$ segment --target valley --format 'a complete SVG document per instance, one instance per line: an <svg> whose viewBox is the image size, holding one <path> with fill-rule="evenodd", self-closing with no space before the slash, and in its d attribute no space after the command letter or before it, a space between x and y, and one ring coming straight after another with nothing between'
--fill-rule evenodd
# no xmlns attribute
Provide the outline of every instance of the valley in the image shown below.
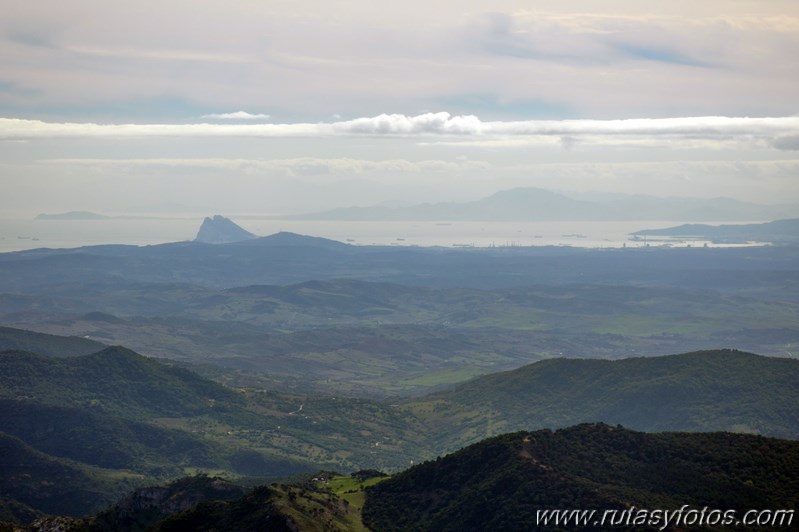
<svg viewBox="0 0 799 532"><path fill-rule="evenodd" d="M0 427L7 456L0 495L3 521L22 523L53 513L78 518L98 512L130 491L186 478L221 478L247 489L203 519L228 519L227 512L261 512L245 500L257 494L299 520L337 522L341 530L360 528L360 508L342 522L332 517L346 504L364 505L364 519L379 530L392 528L383 523L382 487L331 490L317 478L322 470L342 475L365 469L395 475L417 464L438 464L439 457L517 431L554 430L600 422L634 431L751 434L791 441L799 438L796 347L799 340L799 287L794 247L675 250L480 249L362 248L316 238L283 234L224 244L183 243L139 248L126 246L33 251L0 255ZM34 488L40 482L55 485L51 491Z"/></svg>

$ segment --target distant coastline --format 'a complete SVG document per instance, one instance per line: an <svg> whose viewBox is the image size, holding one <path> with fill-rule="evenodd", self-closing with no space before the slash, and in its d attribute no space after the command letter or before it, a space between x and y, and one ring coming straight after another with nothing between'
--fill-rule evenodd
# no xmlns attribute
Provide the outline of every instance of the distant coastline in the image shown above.
<svg viewBox="0 0 799 532"><path fill-rule="evenodd" d="M668 228L685 224L684 220L649 222L480 222L373 222L274 220L247 218L243 225L255 235L268 235L285 232L316 236L356 246L378 246L453 247L457 244L468 244L476 248L504 248L555 246L586 248L685 247L724 246L757 245L753 244L715 244L710 240L691 238L684 241L664 236L642 235L634 239L632 234L643 230ZM194 239L203 217L179 218L136 217L132 215L94 219L41 220L31 217L24 220L0 220L0 253L38 248L75 248L85 246L114 244L143 246L187 241ZM770 238L754 239L766 245ZM240 222L244 217L234 216L233 221Z"/></svg>
<svg viewBox="0 0 799 532"><path fill-rule="evenodd" d="M770 242L776 244L796 244L799 240L799 219L794 218L763 223L751 224L728 224L718 225L696 224L685 224L673 227L641 230L631 233L636 241L642 237L658 237L672 239L699 239L706 240L719 244L738 244L752 242Z"/></svg>
<svg viewBox="0 0 799 532"><path fill-rule="evenodd" d="M34 218L37 220L97 220L108 219L110 217L92 212L84 211L71 211L69 212L53 214L41 213Z"/></svg>
<svg viewBox="0 0 799 532"><path fill-rule="evenodd" d="M116 220L150 220L173 219L194 219L194 217L149 216L143 216L123 215L113 216L105 215L88 211L71 211L67 212L54 214L42 213L36 216L33 220L39 220L78 221Z"/></svg>

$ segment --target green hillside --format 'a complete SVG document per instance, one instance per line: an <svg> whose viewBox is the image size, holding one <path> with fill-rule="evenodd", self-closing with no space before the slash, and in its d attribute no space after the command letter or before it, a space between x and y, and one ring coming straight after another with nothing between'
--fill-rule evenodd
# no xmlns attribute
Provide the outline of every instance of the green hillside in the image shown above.
<svg viewBox="0 0 799 532"><path fill-rule="evenodd" d="M799 360L765 357L733 350L716 350L661 357L623 359L614 361L602 360L554 359L537 362L512 371L483 376L450 390L405 403L403 407L425 419L427 426L436 427L436 447L453 450L492 435L526 428L555 428L586 422L601 421L647 431L723 431L746 432L796 439L799 435Z"/></svg>
<svg viewBox="0 0 799 532"><path fill-rule="evenodd" d="M169 366L116 346L91 355L57 358L16 351L0 352L0 429L53 466L42 468L30 461L18 462L18 478L31 479L31 484L12 484L0 496L2 514L14 516L35 515L35 511L54 512L45 491L42 500L28 498L26 490L37 483L59 485L65 477L62 465L71 464L80 471L101 468L119 476L162 481L200 472L225 475L229 478L250 477L272 479L323 467L347 470L365 467L395 467L426 456L421 436L412 434L410 417L393 407L373 401L290 395L258 390L232 390L184 369ZM71 505L68 514L80 513L84 507L81 502L67 498L63 505Z"/></svg>
<svg viewBox="0 0 799 532"><path fill-rule="evenodd" d="M124 415L132 417L196 415L211 410L216 406L224 407L243 404L243 399L234 392L184 369L165 365L121 347L110 347L94 354L68 358L52 358L19 351L0 352L0 397L23 398L46 404L95 408L99 412Z"/></svg>
<svg viewBox="0 0 799 532"><path fill-rule="evenodd" d="M585 424L554 432L547 430L507 434L478 443L453 454L412 468L368 489L363 514L365 523L374 530L387 531L412 530L532 530L553 528L536 526L536 509L609 509L644 508L677 509L683 506L739 511L739 517L748 509L795 509L799 495L799 442L727 433L669 433L647 434L601 424Z"/></svg>
<svg viewBox="0 0 799 532"><path fill-rule="evenodd" d="M346 476L325 472L316 473L312 479L258 486L247 492L223 480L203 476L178 480L165 486L140 488L93 517L78 519L46 519L45 523L66 531L156 530L160 531L211 530L361 531L366 530L384 531L541 530L608 530L703 529L695 521L674 522L675 514L706 514L716 526L709 529L728 529L750 509L781 511L774 516L786 527L796 518L799 482L799 442L731 433L644 433L604 424L583 424L564 429L511 433L488 439L441 458L423 463L387 478L376 471L365 471ZM541 511L580 509L594 513L586 527L538 523ZM638 521L623 523L627 515L639 516L647 510L661 513L644 513L644 526ZM663 522L665 511L671 516L668 525Z"/></svg>
<svg viewBox="0 0 799 532"><path fill-rule="evenodd" d="M144 481L164 480L202 471L219 472L233 477L244 476L277 477L311 469L301 456L275 455L273 445L257 445L232 433L244 427L259 427L260 416L247 408L247 400L243 395L186 370L165 365L116 346L91 355L66 358L55 358L17 351L0 352L0 424L7 440L3 457L4 467L10 467L0 499L5 499L2 512L23 520L25 507L41 512L74 515L86 512L113 500L133 486ZM124 490L116 488L124 480Z"/></svg>
<svg viewBox="0 0 799 532"><path fill-rule="evenodd" d="M29 497L36 482L55 485L76 475L62 470L65 464L79 471L105 471L100 477L160 481L201 473L271 479L314 469L349 471L366 468L396 471L490 436L524 428L555 428L579 423L601 421L647 431L675 430L700 432L722 430L795 438L799 432L799 391L796 386L799 361L764 357L732 350L698 352L681 355L611 361L550 358L515 370L481 377L444 392L402 401L384 401L304 394L287 394L259 388L233 390L184 369L169 366L117 346L90 355L58 358L17 351L0 352L0 426L9 438L46 462L22 460L14 478L34 480L10 485L0 496L2 512L21 516L27 511L53 512L47 490L43 501ZM107 494L116 494L116 484L96 484ZM71 500L71 514L84 507L80 500Z"/></svg>
<svg viewBox="0 0 799 532"><path fill-rule="evenodd" d="M105 468L132 470L160 478L180 476L186 467L219 468L224 462L222 450L211 442L205 441L183 431L165 429L146 423L98 413L87 408L65 407L34 403L29 401L0 399L0 427L10 435L17 437L36 449L50 455Z"/></svg>
<svg viewBox="0 0 799 532"><path fill-rule="evenodd" d="M43 355L61 357L85 355L97 352L107 347L105 344L84 338L76 337L68 337L52 335L8 327L0 327L0 351L11 350L35 352Z"/></svg>
<svg viewBox="0 0 799 532"><path fill-rule="evenodd" d="M56 529L62 532L164 531L239 531L368 532L361 520L361 511L364 495L363 489L385 479L378 471L360 471L369 475L368 479L355 473L347 476L321 472L317 473L319 478L302 478L290 482L256 486L249 491L219 478L203 476L181 478L165 485L139 488L96 515L80 518L48 517L41 520L38 525L25 527L21 530L33 532Z"/></svg>
<svg viewBox="0 0 799 532"><path fill-rule="evenodd" d="M352 530L348 514L352 512L343 501L329 494L309 490L305 487L281 485L259 486L236 501L209 501L198 505L193 508L169 517L155 524L151 529L155 532L209 531L222 530L233 532L246 532L260 530L273 532L318 531L343 532Z"/></svg>
<svg viewBox="0 0 799 532"><path fill-rule="evenodd" d="M0 432L0 500L15 501L6 505L16 517L25 517L27 512L20 514L19 509L27 507L49 514L64 515L79 515L99 511L131 489L151 479L134 473L92 467L65 459L58 459L36 450L16 438Z"/></svg>

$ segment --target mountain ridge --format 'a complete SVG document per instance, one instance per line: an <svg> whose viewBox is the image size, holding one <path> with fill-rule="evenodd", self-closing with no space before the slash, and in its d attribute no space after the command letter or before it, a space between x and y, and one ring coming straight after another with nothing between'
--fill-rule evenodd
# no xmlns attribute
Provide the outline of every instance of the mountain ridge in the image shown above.
<svg viewBox="0 0 799 532"><path fill-rule="evenodd" d="M0 351L11 350L33 352L44 355L60 357L77 356L89 354L102 350L108 346L100 342L80 337L73 336L69 337L40 333L22 329L0 326Z"/></svg>
<svg viewBox="0 0 799 532"><path fill-rule="evenodd" d="M774 437L799 438L799 427L794 414L799 402L799 391L793 383L799 379L799 360L767 357L730 349L721 349L654 357L639 357L614 360L555 358L535 362L514 370L481 376L453 388L404 403L404 408L425 414L427 422L438 425L437 443L444 448L454 449L495 433L542 427L554 428L598 420L613 424L621 424L635 430L658 431L670 430L699 431L719 430L767 434ZM768 423L770 428L764 431L763 423Z"/></svg>
<svg viewBox="0 0 799 532"><path fill-rule="evenodd" d="M279 394L262 388L233 390L118 346L94 354L67 358L56 358L15 351L0 352L0 406L3 410L2 422L25 447L10 445L24 455L30 455L32 482L53 480L45 475L64 466L84 468L108 467L111 476L126 470L143 481L153 477L166 478L185 471L222 470L244 475L271 475L307 471L311 463L328 469L346 453L348 467L395 467L454 450L489 436L518 428L559 427L582 421L627 422L650 431L677 430L697 432L720 429L794 437L799 436L799 424L794 415L799 404L799 362L726 349L660 357L604 361L572 359L547 359L513 371L477 378L451 390L394 403L336 397ZM12 499L17 485L24 491L30 483L21 476L2 496Z"/></svg>
<svg viewBox="0 0 799 532"><path fill-rule="evenodd" d="M93 354L64 358L55 358L19 351L0 351L0 397L17 398L22 397L51 398L40 402L56 406L82 406L95 404L99 411L124 412L134 419L143 415L168 416L183 412L201 412L206 409L209 401L224 401L241 404L242 399L233 391L184 369L165 365L120 346L112 346Z"/></svg>
<svg viewBox="0 0 799 532"><path fill-rule="evenodd" d="M363 513L364 523L372 529L384 531L427 530L574 530L575 523L558 526L539 522L540 510L579 508L621 512L630 508L686 509L707 507L720 509L717 524L721 524L721 510L734 509L740 518L750 508L794 508L799 488L799 476L792 474L799 466L799 442L728 433L643 433L601 423L575 425L558 431L544 430L509 433L482 441L444 457L415 466L367 489ZM586 529L607 530L609 522L588 522ZM641 525L654 524L645 520Z"/></svg>

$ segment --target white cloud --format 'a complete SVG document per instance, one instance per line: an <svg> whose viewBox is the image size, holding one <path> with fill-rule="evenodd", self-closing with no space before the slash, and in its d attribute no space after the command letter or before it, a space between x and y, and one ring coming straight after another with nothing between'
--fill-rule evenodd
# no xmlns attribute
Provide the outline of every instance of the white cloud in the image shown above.
<svg viewBox="0 0 799 532"><path fill-rule="evenodd" d="M301 123L293 124L137 124L59 123L54 123L35 120L0 118L0 139L68 138L73 137L191 137L286 137L309 136L329 136L333 133L330 125Z"/></svg>
<svg viewBox="0 0 799 532"><path fill-rule="evenodd" d="M374 117L362 118L332 124L335 131L347 134L388 135L407 136L425 134L445 135L478 134L482 133L482 122L475 116L452 116L444 111L436 113L427 113L415 116L408 116L400 114L383 114Z"/></svg>
<svg viewBox="0 0 799 532"><path fill-rule="evenodd" d="M225 113L215 113L203 115L199 118L205 119L224 120L262 120L269 119L271 115L258 113L254 114L243 111L235 111L237 112Z"/></svg>
<svg viewBox="0 0 799 532"><path fill-rule="evenodd" d="M783 141L799 134L799 116L762 118L734 117L706 117L650 118L618 120L563 120L483 121L474 115L454 116L444 112L410 116L399 114L388 114L328 123L236 124L129 124L53 123L34 120L0 118L0 140L82 137L343 137L363 136L419 139L425 141L440 139L450 143L468 140L477 145L484 142L493 147L516 144L563 145L563 139L568 137L570 146L578 146L582 143L658 147L681 146L708 147L747 143L757 147L787 147L793 143Z"/></svg>

